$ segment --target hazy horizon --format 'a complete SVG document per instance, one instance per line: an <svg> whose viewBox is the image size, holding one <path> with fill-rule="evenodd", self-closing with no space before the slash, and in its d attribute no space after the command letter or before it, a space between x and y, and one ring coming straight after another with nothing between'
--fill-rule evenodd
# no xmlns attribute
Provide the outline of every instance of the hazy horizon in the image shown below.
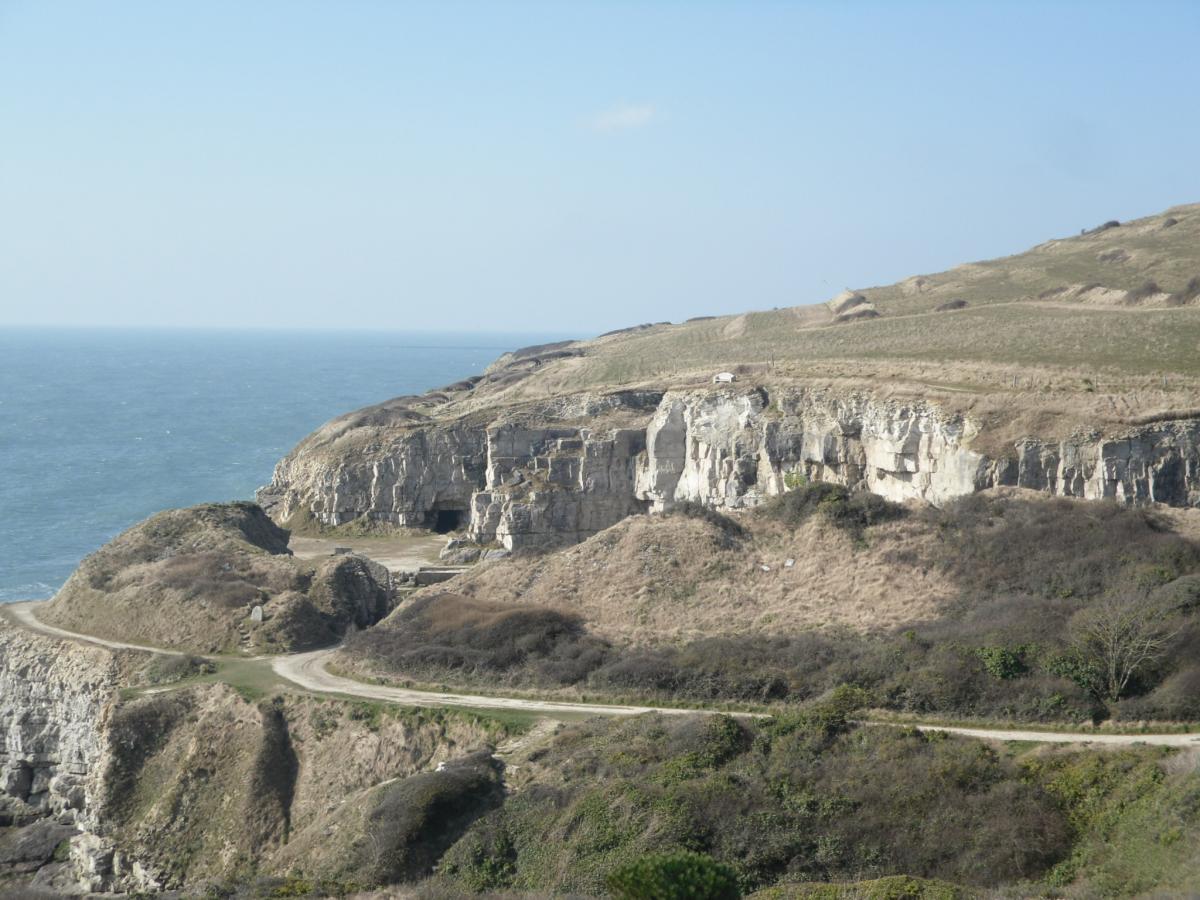
<svg viewBox="0 0 1200 900"><path fill-rule="evenodd" d="M1014 252L1113 218L1125 220L1200 199L1200 178L1183 149L1198 144L1192 52L1200 6L1176 1L1138 7L1110 3L991 7L968 4L547 4L123 3L115 6L0 0L0 274L0 327L151 327L556 333L584 337L640 323L822 302L847 287L863 288Z"/></svg>

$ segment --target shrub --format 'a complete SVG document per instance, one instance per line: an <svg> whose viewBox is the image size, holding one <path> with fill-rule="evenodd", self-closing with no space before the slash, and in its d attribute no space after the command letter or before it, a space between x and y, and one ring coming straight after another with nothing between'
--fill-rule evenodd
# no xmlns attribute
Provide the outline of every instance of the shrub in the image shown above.
<svg viewBox="0 0 1200 900"><path fill-rule="evenodd" d="M784 472L784 485L787 490L794 490L808 484L808 478L804 473L797 471Z"/></svg>
<svg viewBox="0 0 1200 900"><path fill-rule="evenodd" d="M835 527L861 537L863 531L874 524L898 518L904 514L904 508L875 494L863 491L853 492L841 485L823 482L804 484L775 497L758 508L762 514L794 527L800 525L814 515L819 515Z"/></svg>
<svg viewBox="0 0 1200 900"><path fill-rule="evenodd" d="M1119 717L1128 720L1159 720L1192 721L1200 720L1200 666L1192 665L1175 672L1146 696L1123 701L1119 707Z"/></svg>
<svg viewBox="0 0 1200 900"><path fill-rule="evenodd" d="M211 674L216 671L216 664L203 657L188 654L174 655L160 654L152 657L145 671L146 680L153 685L174 683L190 677Z"/></svg>
<svg viewBox="0 0 1200 900"><path fill-rule="evenodd" d="M491 890L518 887L561 894L598 894L611 873L639 873L634 883L658 886L641 864L646 857L691 850L731 867L739 887L748 891L786 880L828 882L902 874L990 886L1038 876L1067 854L1071 835L1061 810L1037 783L1024 780L1015 762L977 742L895 728L845 725L829 730L818 713L836 713L837 702L821 702L796 715L758 722L707 725L701 717L644 716L618 721L594 720L566 728L538 755L537 767L556 773L554 784L522 790L476 827L450 853L439 870L465 886ZM674 892L643 895L674 897Z"/></svg>
<svg viewBox="0 0 1200 900"><path fill-rule="evenodd" d="M510 675L558 685L578 682L608 659L609 644L586 633L579 617L543 607L485 602L446 592L421 598L406 606L388 625L353 634L347 642L347 652L383 663L387 668L415 677L441 678L448 673L472 676Z"/></svg>
<svg viewBox="0 0 1200 900"><path fill-rule="evenodd" d="M1090 686L1103 701L1115 702L1121 698L1133 682L1167 655L1171 644L1181 627L1175 617L1168 601L1143 596L1133 592L1123 591L1110 594L1082 611L1072 621L1072 636L1076 656L1090 664L1090 671L1098 675Z"/></svg>
<svg viewBox="0 0 1200 900"><path fill-rule="evenodd" d="M982 662L989 675L995 678L1003 680L1015 678L1028 672L1028 666L1025 659L1027 648L1023 647L980 647L975 652Z"/></svg>
<svg viewBox="0 0 1200 900"><path fill-rule="evenodd" d="M1200 298L1200 277L1193 276L1188 282L1182 294L1182 298L1183 302L1188 303Z"/></svg>
<svg viewBox="0 0 1200 900"><path fill-rule="evenodd" d="M741 896L734 870L704 854L686 851L672 853L648 855L618 868L609 874L605 884L613 896L622 900L738 900Z"/></svg>
<svg viewBox="0 0 1200 900"><path fill-rule="evenodd" d="M1147 280L1139 287L1127 292L1125 299L1127 303L1136 303L1163 292L1155 280Z"/></svg>

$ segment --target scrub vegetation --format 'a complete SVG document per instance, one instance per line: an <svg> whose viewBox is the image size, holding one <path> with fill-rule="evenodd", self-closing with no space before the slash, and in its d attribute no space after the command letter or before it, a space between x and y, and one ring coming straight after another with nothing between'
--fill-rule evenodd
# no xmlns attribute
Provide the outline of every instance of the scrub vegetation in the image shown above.
<svg viewBox="0 0 1200 900"><path fill-rule="evenodd" d="M621 721L592 721L566 729L512 777L520 788L498 809L480 818L443 857L437 882L464 890L639 895L623 887L674 869L683 877L707 878L714 891L693 896L729 896L721 873L730 872L740 893L764 891L763 897L967 897L1008 886L1014 897L1071 890L1073 896L1121 895L1185 884L1197 874L1192 853L1200 836L1200 819L1195 804L1200 776L1169 753L1144 749L1103 754L1083 751L1008 752L973 741L897 728L863 727L849 722L862 692L844 687L805 707L760 723L717 716L684 718L647 716ZM1136 835L1151 815L1163 817L1150 835Z"/></svg>
<svg viewBox="0 0 1200 900"><path fill-rule="evenodd" d="M859 685L875 707L919 715L1049 722L1199 719L1200 545L1192 536L1193 516L1009 492L967 497L942 509L904 509L875 497L821 484L801 486L747 515L678 516L622 523L577 547L494 566L460 578L455 592L428 588L377 627L353 635L341 657L343 667L361 674L443 683L515 686L649 701L791 703L812 699L841 684ZM873 581L875 594L851 589L833 598L845 617L841 622L804 621L807 572L817 569ZM704 627L700 634L627 627L642 605ZM852 618L854 610L885 594L898 612L888 619ZM785 566L785 554L804 565Z"/></svg>

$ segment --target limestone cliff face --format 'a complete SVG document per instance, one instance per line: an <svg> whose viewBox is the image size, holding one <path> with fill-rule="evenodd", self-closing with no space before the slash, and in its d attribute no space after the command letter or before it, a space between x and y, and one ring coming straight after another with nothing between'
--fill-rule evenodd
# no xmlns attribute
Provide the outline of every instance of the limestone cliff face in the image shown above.
<svg viewBox="0 0 1200 900"><path fill-rule="evenodd" d="M16 826L41 821L70 826L63 833L70 836L68 858L46 870L49 877L39 886L75 893L115 889L138 890L156 885L141 866L123 857L101 834L105 774L108 754L107 723L117 703L123 676L120 656L108 650L45 637L0 623L0 812Z"/></svg>
<svg viewBox="0 0 1200 900"><path fill-rule="evenodd" d="M1019 486L1064 496L1200 506L1200 420L1165 421L1116 435L1085 435L1062 441L1022 440L1004 455L988 456L972 448L977 425L924 402L901 402L813 389L748 389L737 387L563 398L554 405L497 413L493 420L476 416L375 430L368 441L303 444L278 466L272 483L259 498L280 521L299 513L331 526L362 518L400 525L434 525L439 511L452 510L473 540L515 548L576 542L634 513L660 510L685 500L717 508L751 507L802 478L864 488L897 501L921 500L936 504L992 486Z"/></svg>
<svg viewBox="0 0 1200 900"><path fill-rule="evenodd" d="M483 488L471 497L469 535L479 543L499 542L511 550L533 545L542 547L580 541L631 514L645 511L646 505L635 495L636 461L644 449L645 428L537 428L503 425L487 430L488 461Z"/></svg>
<svg viewBox="0 0 1200 900"><path fill-rule="evenodd" d="M28 815L53 815L73 822L85 818L92 805L88 801L103 751L101 729L115 696L119 673L113 655L104 649L60 642L8 627L0 632L0 793L16 808L19 803Z"/></svg>
<svg viewBox="0 0 1200 900"><path fill-rule="evenodd" d="M371 445L331 457L325 454L293 453L277 466L272 486L259 493L264 506L271 507L278 518L289 519L300 507L324 525L340 525L364 516L401 526L423 527L434 510L464 510L484 481L487 464L486 432L483 428L453 425L449 427L406 427L382 436ZM297 493L286 490L288 485L305 485L303 500Z"/></svg>
<svg viewBox="0 0 1200 900"><path fill-rule="evenodd" d="M637 459L643 454L647 423L662 398L661 392L632 391L598 395L585 394L446 421L416 420L401 409L390 423L374 418L358 427L324 428L305 441L277 466L272 483L259 492L258 499L275 519L299 524L309 517L331 527L354 521L381 522L397 526L463 528L479 543L499 542L509 549L574 542L648 507L635 493Z"/></svg>
<svg viewBox="0 0 1200 900"><path fill-rule="evenodd" d="M697 395L693 393L667 394L647 429L648 456L639 468L638 491L658 511L675 502L690 501L714 507L746 507L785 490L793 479L835 482L868 489L894 500L920 499L937 504L996 483L997 466L965 445L970 426L927 406L884 403L860 396L845 397L804 391L784 392L772 398L763 389L742 393Z"/></svg>

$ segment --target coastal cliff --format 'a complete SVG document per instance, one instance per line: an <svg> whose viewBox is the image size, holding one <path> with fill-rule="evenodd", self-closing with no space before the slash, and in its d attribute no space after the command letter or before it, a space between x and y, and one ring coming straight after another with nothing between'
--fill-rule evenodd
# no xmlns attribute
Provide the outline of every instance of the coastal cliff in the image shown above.
<svg viewBox="0 0 1200 900"><path fill-rule="evenodd" d="M749 508L801 481L827 481L872 491L894 501L920 500L937 505L990 487L1019 486L1059 496L1190 506L1200 505L1200 419L1174 419L1102 433L1078 433L1062 439L1019 438L997 452L977 449L980 427L972 418L924 401L905 401L801 387L772 388L760 385L591 394L502 409L491 419L476 413L455 418L371 422L339 431L334 439L313 436L282 461L258 499L277 520L291 523L312 520L325 527L360 522L434 528L440 520L465 531L472 541L515 549L576 543L632 514L664 510L685 501L713 508Z"/></svg>
<svg viewBox="0 0 1200 900"><path fill-rule="evenodd" d="M1200 330L1200 204L1047 241L1022 253L844 293L820 303L633 326L586 340L559 341L505 353L484 372L421 396L402 397L336 418L307 437L279 465L258 499L276 521L298 529L412 527L467 534L471 542L511 549L576 543L629 515L691 501L714 509L752 506L805 480L841 483L898 501L945 502L990 487L1019 486L1063 497L1200 506L1200 358L1195 351Z"/></svg>

